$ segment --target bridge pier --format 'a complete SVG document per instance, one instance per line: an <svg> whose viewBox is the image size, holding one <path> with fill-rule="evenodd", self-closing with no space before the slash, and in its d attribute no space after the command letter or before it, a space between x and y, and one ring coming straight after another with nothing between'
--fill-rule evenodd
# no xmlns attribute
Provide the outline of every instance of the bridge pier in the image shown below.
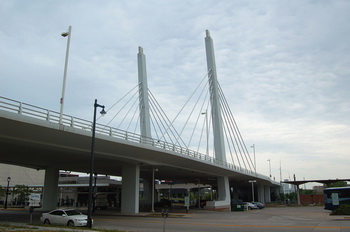
<svg viewBox="0 0 350 232"><path fill-rule="evenodd" d="M152 174L147 173L147 174L142 175L141 177L143 181L143 195L141 200L140 201L140 205L141 211L151 211L152 209L152 199L153 193L152 189L153 187L152 183L153 177L152 179Z"/></svg>
<svg viewBox="0 0 350 232"><path fill-rule="evenodd" d="M44 186L43 190L42 209L45 210L49 211L57 208L57 203L58 185L59 173L59 169L52 167L48 167L45 171Z"/></svg>
<svg viewBox="0 0 350 232"><path fill-rule="evenodd" d="M271 202L271 191L270 186L264 186L265 198L265 203L270 202Z"/></svg>
<svg viewBox="0 0 350 232"><path fill-rule="evenodd" d="M219 177L217 178L218 192L218 201L215 202L215 210L230 210L231 208L231 201L230 190L229 181L228 177Z"/></svg>
<svg viewBox="0 0 350 232"><path fill-rule="evenodd" d="M131 214L135 214L139 213L139 185L140 169L139 165L131 164L127 165L123 165L122 170L122 192L121 201L122 199L121 206L121 213Z"/></svg>
<svg viewBox="0 0 350 232"><path fill-rule="evenodd" d="M265 186L261 184L258 184L257 188L258 198L256 201L263 203L265 203Z"/></svg>
<svg viewBox="0 0 350 232"><path fill-rule="evenodd" d="M206 207L208 209L215 210L219 210L230 211L231 209L231 199L229 182L229 178L227 177L217 177L217 187L218 193L217 191L218 197L218 199L213 201L208 201Z"/></svg>

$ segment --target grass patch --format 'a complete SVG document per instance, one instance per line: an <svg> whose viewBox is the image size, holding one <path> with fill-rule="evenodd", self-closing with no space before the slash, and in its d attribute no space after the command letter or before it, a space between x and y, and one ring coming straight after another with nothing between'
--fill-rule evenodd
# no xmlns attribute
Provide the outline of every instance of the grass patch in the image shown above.
<svg viewBox="0 0 350 232"><path fill-rule="evenodd" d="M71 232L78 229L79 230L87 230L91 231L91 230L95 231L104 232L126 232L124 231L117 230L97 229L91 229L84 227L63 227L52 225L37 225L33 226L29 225L20 225L22 226L8 224L4 223L0 223L0 231L3 232L18 232L16 231L23 232L31 232L35 231L40 232ZM45 228L44 230L42 229Z"/></svg>

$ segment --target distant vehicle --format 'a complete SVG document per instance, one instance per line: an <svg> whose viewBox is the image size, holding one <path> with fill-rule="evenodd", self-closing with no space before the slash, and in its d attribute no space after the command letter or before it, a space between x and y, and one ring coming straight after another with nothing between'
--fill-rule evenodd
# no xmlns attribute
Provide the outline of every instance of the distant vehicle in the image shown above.
<svg viewBox="0 0 350 232"><path fill-rule="evenodd" d="M101 194L96 194L96 196L95 205L96 209L106 210L108 207L108 203L107 194L103 193L99 193Z"/></svg>
<svg viewBox="0 0 350 232"><path fill-rule="evenodd" d="M339 187L337 188L328 188L324 189L324 195L325 205L324 209L331 210L335 210L340 205L350 205L350 187Z"/></svg>
<svg viewBox="0 0 350 232"><path fill-rule="evenodd" d="M249 209L247 210L258 209L258 206L257 205L250 202L244 202L245 208Z"/></svg>
<svg viewBox="0 0 350 232"><path fill-rule="evenodd" d="M266 205L260 202L251 202L254 204L260 209L264 208L265 206Z"/></svg>
<svg viewBox="0 0 350 232"><path fill-rule="evenodd" d="M66 210L60 209L56 209L58 210L54 210L47 213L43 213L40 219L42 223L46 224L63 225L72 226L70 227L77 226L86 226L87 224L87 219L88 217L77 210L73 209L64 209Z"/></svg>

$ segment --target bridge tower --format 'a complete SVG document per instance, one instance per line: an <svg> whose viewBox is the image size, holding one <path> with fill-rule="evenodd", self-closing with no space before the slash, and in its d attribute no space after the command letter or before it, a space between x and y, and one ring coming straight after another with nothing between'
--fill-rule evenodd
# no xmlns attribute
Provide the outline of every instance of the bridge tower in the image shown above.
<svg viewBox="0 0 350 232"><path fill-rule="evenodd" d="M208 72L209 86L210 92L212 121L213 125L214 141L214 146L215 158L225 163L226 161L225 144L224 142L225 140L223 132L221 112L219 97L217 76L215 59L213 41L208 30L206 30L205 44L206 48L207 66ZM217 178L218 196L218 201L211 203L215 204L211 206L215 208L225 208L230 209L230 194L229 181L228 177L223 176Z"/></svg>
<svg viewBox="0 0 350 232"><path fill-rule="evenodd" d="M138 58L138 72L139 90L139 94L140 122L140 126L141 136L144 137L151 138L150 116L149 102L148 95L147 73L146 70L146 59L144 54L143 53L143 48L139 46L139 51L137 56Z"/></svg>
<svg viewBox="0 0 350 232"><path fill-rule="evenodd" d="M146 67L146 59L143 53L143 48L139 46L137 55L138 65L138 72L139 94L140 123L141 143L145 143L147 140L147 138L151 138L150 115L148 92L147 76ZM124 165L122 175L123 180L122 191L122 204L121 211L124 213L139 213L139 189L140 167L138 164L130 164L128 165ZM147 199L147 203L151 203L150 193L151 188L148 186L151 186L150 178L144 177L144 186L149 191L145 191L145 195Z"/></svg>

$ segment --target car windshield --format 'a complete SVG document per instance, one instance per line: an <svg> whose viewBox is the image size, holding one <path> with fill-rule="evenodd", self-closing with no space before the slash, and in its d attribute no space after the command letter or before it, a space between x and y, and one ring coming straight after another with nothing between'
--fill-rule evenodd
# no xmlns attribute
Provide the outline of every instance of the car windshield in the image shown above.
<svg viewBox="0 0 350 232"><path fill-rule="evenodd" d="M68 210L66 211L65 211L68 216L81 215L81 213L79 211L75 210Z"/></svg>

